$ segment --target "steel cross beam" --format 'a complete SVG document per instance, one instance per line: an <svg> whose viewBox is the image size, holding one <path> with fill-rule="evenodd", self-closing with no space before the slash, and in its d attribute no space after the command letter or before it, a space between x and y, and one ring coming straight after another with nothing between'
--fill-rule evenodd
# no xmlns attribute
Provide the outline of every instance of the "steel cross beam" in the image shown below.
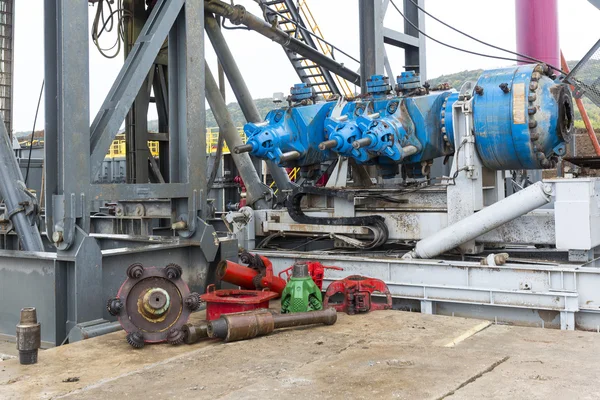
<svg viewBox="0 0 600 400"><path fill-rule="evenodd" d="M141 32L129 54L125 63L94 120L91 127L91 138L89 150L91 154L91 167L93 176L100 168L109 147L124 119L131 107L170 30L183 7L185 0L158 0Z"/></svg>

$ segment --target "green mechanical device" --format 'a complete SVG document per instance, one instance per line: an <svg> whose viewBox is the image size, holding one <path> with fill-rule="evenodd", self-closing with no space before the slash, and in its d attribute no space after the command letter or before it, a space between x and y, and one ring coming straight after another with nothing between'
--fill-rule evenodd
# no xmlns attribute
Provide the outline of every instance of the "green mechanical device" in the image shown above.
<svg viewBox="0 0 600 400"><path fill-rule="evenodd" d="M321 310L323 307L322 298L322 294L320 290L313 280L309 273L309 269L307 263L294 263L292 270L292 275L287 284L281 296L281 313L291 313L312 311Z"/></svg>

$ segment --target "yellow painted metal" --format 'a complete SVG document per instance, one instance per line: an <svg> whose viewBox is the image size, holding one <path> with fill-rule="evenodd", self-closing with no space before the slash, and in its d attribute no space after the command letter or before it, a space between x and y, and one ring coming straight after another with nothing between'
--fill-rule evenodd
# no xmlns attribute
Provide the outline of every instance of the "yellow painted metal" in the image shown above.
<svg viewBox="0 0 600 400"><path fill-rule="evenodd" d="M324 36L313 15L306 1L307 0L300 0L298 4L299 9L301 12L305 22L310 30L317 36L317 41L322 53L327 56L332 57L333 48L328 45L318 38L324 39ZM354 93L351 88L350 83L346 80L334 74L340 89L345 97L350 98L354 97Z"/></svg>
<svg viewBox="0 0 600 400"><path fill-rule="evenodd" d="M305 0L298 1L298 7L303 16L304 20L311 32L317 36L316 41L322 53L328 57L332 57L333 48L318 38L324 39L323 34L314 17L314 16ZM333 74L338 82L339 88L345 97L349 98L353 98L354 94L348 81L334 74ZM331 91L330 87L322 76L309 77L310 82L317 91ZM321 73L316 63L309 60L304 60L300 63L305 67L314 67L306 69L308 75L317 75ZM295 24L289 22L280 25L282 30L289 31L296 30L294 37L300 38L305 34L301 30L297 30ZM289 12L284 4L280 3L275 5L276 10L288 19L292 20L292 16Z"/></svg>

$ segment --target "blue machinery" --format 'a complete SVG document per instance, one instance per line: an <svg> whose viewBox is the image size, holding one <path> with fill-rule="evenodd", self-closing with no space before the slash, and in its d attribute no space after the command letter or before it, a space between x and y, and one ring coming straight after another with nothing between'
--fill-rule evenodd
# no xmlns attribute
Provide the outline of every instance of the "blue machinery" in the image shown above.
<svg viewBox="0 0 600 400"><path fill-rule="evenodd" d="M386 77L375 75L367 81L368 95L348 102L336 101L316 102L309 87L304 84L295 85L288 100L291 106L270 111L263 123L249 123L244 128L248 138L247 145L236 147L235 152L249 152L253 156L287 167L309 167L341 156L354 159L357 164L377 165L383 178L393 178L397 173L397 166L402 164L408 177L420 177L434 159L454 154L457 150L454 142L453 107L457 100L472 97L473 131L477 152L484 166L493 170L507 170L552 168L565 152L572 125L572 106L570 93L566 85L554 82L549 76L550 72L546 66L533 64L486 71L479 78L475 86L463 88L460 94L444 85L433 88L421 86L418 76L411 71L398 75L394 95Z"/></svg>

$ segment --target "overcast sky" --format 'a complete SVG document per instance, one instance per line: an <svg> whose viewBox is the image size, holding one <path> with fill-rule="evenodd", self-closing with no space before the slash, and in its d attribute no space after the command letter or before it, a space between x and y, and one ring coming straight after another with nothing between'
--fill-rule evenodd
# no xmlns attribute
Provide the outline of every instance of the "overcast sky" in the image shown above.
<svg viewBox="0 0 600 400"><path fill-rule="evenodd" d="M14 131L31 131L37 99L43 78L43 0L16 0L14 106ZM224 32L231 49L236 58L252 94L255 98L270 97L274 91L288 92L291 85L297 82L298 78L285 56L281 47L256 33L238 30ZM448 23L480 39L511 50L515 50L515 31L514 0L426 0L426 9L434 15ZM598 26L600 11L585 0L559 0L559 25L561 46L567 59L579 59L600 37ZM358 23L358 0L307 0L325 38L355 57L359 58ZM512 64L508 61L489 59L457 52L427 40L427 74L429 78L469 69L492 68ZM92 119L103 101L123 62L122 57L112 60L104 59L90 41L90 98ZM433 37L475 51L503 55L450 31L433 20L426 19L426 32ZM387 47L394 75L402 72L403 56L401 49ZM399 30L403 30L402 19L390 5L384 26ZM252 12L259 15L259 9L253 0L235 0ZM216 73L216 58L208 43L206 56L211 67ZM43 110L42 106L36 130L43 128ZM228 90L228 102L234 101L233 94ZM90 6L90 21L96 9ZM353 68L357 66L348 60L347 66ZM155 113L152 109L149 118L154 119ZM396 4L401 5L402 0L396 0Z"/></svg>

